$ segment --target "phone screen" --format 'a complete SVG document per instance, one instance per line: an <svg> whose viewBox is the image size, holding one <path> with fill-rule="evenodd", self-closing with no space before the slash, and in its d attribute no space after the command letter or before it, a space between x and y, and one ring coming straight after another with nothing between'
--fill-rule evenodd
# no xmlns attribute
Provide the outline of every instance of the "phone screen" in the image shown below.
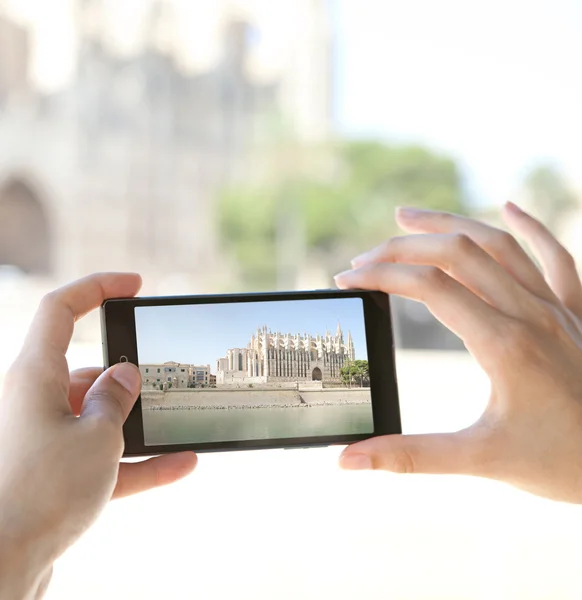
<svg viewBox="0 0 582 600"><path fill-rule="evenodd" d="M145 446L154 446L364 434L372 434L374 429L363 300L355 297L228 303L139 306L134 307L138 362L142 377L141 405Z"/></svg>

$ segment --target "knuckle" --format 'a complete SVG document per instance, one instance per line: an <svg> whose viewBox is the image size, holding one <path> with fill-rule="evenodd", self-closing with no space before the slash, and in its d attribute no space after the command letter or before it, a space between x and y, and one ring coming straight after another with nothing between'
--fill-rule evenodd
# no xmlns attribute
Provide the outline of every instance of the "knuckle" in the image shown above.
<svg viewBox="0 0 582 600"><path fill-rule="evenodd" d="M383 259L389 262L407 262L411 257L414 252L414 246L411 246L409 236L394 236L384 241L380 246L379 256Z"/></svg>
<svg viewBox="0 0 582 600"><path fill-rule="evenodd" d="M384 240L380 246L380 251L383 256L388 257L392 257L397 258L400 253L402 249L402 244L403 236L397 236Z"/></svg>
<svg viewBox="0 0 582 600"><path fill-rule="evenodd" d="M86 402L97 409L93 413L105 420L113 423L118 426L120 422L125 421L125 413L122 402L118 395L109 391L101 390L93 390L86 396ZM106 408L104 409L98 410L98 407Z"/></svg>
<svg viewBox="0 0 582 600"><path fill-rule="evenodd" d="M387 469L392 472L402 474L410 474L416 472L416 463L411 452L405 448L399 448L391 454L387 462Z"/></svg>
<svg viewBox="0 0 582 600"><path fill-rule="evenodd" d="M382 241L379 247L380 251L385 254L391 251L395 246L397 248L398 242L401 238L400 236L391 237L386 239Z"/></svg>
<svg viewBox="0 0 582 600"><path fill-rule="evenodd" d="M57 299L57 293L54 289L53 291L46 293L41 299L39 305L41 309L47 309L51 307L56 303Z"/></svg>
<svg viewBox="0 0 582 600"><path fill-rule="evenodd" d="M443 287L448 283L449 278L444 271L437 267L432 266L428 266L423 269L421 273L422 278L426 284L427 284L431 287Z"/></svg>
<svg viewBox="0 0 582 600"><path fill-rule="evenodd" d="M520 246L516 239L510 233L503 231L498 231L493 238L492 242L492 246L496 249L501 253L512 253L519 249Z"/></svg>
<svg viewBox="0 0 582 600"><path fill-rule="evenodd" d="M476 245L471 238L467 235L463 233L457 233L452 235L451 242L452 249L455 253L461 254L471 252L475 249Z"/></svg>
<svg viewBox="0 0 582 600"><path fill-rule="evenodd" d="M158 464L154 464L152 470L152 477L153 487L158 487L162 486L165 482L164 474Z"/></svg>
<svg viewBox="0 0 582 600"><path fill-rule="evenodd" d="M513 346L521 348L527 348L533 340L533 332L531 326L524 321L512 320L506 326L506 331L505 329L506 337Z"/></svg>
<svg viewBox="0 0 582 600"><path fill-rule="evenodd" d="M498 352L498 360L504 365L516 360L522 362L524 358L529 359L539 344L535 329L531 324L515 319L506 321L503 333L499 338Z"/></svg>
<svg viewBox="0 0 582 600"><path fill-rule="evenodd" d="M478 247L471 237L464 233L454 233L449 235L441 252L441 264L438 265L445 271L449 273L455 271L461 262L474 255Z"/></svg>
<svg viewBox="0 0 582 600"><path fill-rule="evenodd" d="M448 212L442 211L436 211L431 214L432 218L438 221L443 225L452 224L456 216Z"/></svg>
<svg viewBox="0 0 582 600"><path fill-rule="evenodd" d="M506 231L494 228L491 228L487 235L479 242L481 246L488 254L497 259L507 254L512 254L521 248L519 244L512 234Z"/></svg>
<svg viewBox="0 0 582 600"><path fill-rule="evenodd" d="M559 333L562 329L562 325L555 311L550 306L542 305L536 312L536 326L543 331L554 335Z"/></svg>
<svg viewBox="0 0 582 600"><path fill-rule="evenodd" d="M380 263L372 263L350 273L348 281L350 287L360 287L364 288L375 287L381 287L384 283L384 274L383 265Z"/></svg>

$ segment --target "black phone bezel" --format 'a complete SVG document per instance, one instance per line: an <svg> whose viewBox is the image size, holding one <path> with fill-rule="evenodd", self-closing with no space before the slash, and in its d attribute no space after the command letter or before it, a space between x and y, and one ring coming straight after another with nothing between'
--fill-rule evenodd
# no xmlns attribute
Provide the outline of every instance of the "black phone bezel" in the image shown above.
<svg viewBox="0 0 582 600"><path fill-rule="evenodd" d="M140 456L150 456L187 450L201 452L312 447L347 444L381 435L402 433L394 352L394 341L389 297L386 293L357 290L318 290L310 291L181 296L119 298L106 300L101 307L101 317L104 364L107 369L125 357L128 362L138 365L137 341L135 327L135 308L146 306L283 301L288 300L307 300L337 298L360 298L363 302L371 389L374 432L369 434L359 434L260 440L253 440L149 446L145 445L140 395L124 425L125 457Z"/></svg>

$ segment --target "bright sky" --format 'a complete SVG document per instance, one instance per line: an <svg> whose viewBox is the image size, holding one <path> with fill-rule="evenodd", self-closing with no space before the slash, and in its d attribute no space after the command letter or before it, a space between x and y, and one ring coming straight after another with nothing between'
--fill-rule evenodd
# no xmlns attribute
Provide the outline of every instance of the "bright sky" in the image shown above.
<svg viewBox="0 0 582 600"><path fill-rule="evenodd" d="M500 203L515 193L526 170L539 160L549 160L562 167L574 184L582 190L582 76L582 2L575 0L328 0L333 10L338 44L334 68L337 129L350 136L368 135L395 140L417 141L452 153L462 165L470 196L479 202ZM35 75L49 89L70 74L74 49L73 23L70 9L74 0L9 0L21 18L35 24ZM177 38L189 46L189 53L198 60L210 60L214 22L204 10L205 19L200 19L200 8L228 0L175 0L180 14ZM299 0L278 1L248 0L237 3L260 12L268 32L262 34L275 56L277 31L298 16L291 10ZM140 25L140 9L144 0L104 0L118 44L130 46Z"/></svg>
<svg viewBox="0 0 582 600"><path fill-rule="evenodd" d="M228 349L246 347L257 327L265 325L273 332L297 334L325 335L327 328L334 335L339 321L347 341L348 330L352 333L357 359L367 359L362 301L358 299L342 299L265 302L255 302L231 304L137 307L135 311L139 362L143 364L174 361L188 364L203 365L209 364L215 373L216 360L225 356Z"/></svg>
<svg viewBox="0 0 582 600"><path fill-rule="evenodd" d="M392 139L415 140L450 151L462 161L474 196L477 200L499 203L507 199L517 186L524 171L537 160L549 159L562 166L582 191L582 2L577 0L374 0L336 0L340 42L337 97L339 126L345 133L379 135Z"/></svg>

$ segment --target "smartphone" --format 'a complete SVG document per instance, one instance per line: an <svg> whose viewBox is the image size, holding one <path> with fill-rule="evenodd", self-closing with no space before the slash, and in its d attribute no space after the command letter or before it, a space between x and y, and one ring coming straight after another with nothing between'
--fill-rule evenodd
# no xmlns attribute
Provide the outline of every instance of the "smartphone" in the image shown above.
<svg viewBox="0 0 582 600"><path fill-rule="evenodd" d="M401 433L401 428L389 297L385 293L365 291L319 290L321 291L108 299L101 308L105 368L122 361L138 365L142 376L142 391L124 426L125 456L144 456L187 450L200 452L250 449L291 448L345 444L379 435Z"/></svg>

